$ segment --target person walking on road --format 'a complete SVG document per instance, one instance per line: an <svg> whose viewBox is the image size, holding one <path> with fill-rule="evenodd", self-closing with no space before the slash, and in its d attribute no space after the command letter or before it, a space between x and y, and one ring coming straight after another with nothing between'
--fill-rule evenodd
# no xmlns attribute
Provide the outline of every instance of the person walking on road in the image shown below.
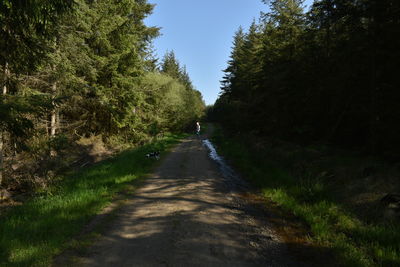
<svg viewBox="0 0 400 267"><path fill-rule="evenodd" d="M199 138L201 127L199 122L196 122L196 134Z"/></svg>

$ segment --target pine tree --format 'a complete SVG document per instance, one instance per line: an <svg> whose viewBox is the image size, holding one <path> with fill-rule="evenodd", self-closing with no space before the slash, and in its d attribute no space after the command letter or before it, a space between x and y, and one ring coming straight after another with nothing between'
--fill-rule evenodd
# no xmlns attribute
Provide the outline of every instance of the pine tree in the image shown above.
<svg viewBox="0 0 400 267"><path fill-rule="evenodd" d="M181 74L181 69L179 61L176 59L174 51L167 51L162 60L161 65L161 72L173 78L178 79L180 78Z"/></svg>
<svg viewBox="0 0 400 267"><path fill-rule="evenodd" d="M47 49L48 42L53 38L54 34L52 26L58 23L58 20L63 13L71 10L73 1L63 1L59 0L51 1L24 1L20 0L14 1L5 0L0 3L0 39L0 65L3 71L1 79L2 89L2 94L0 97L0 112L2 115L0 118L0 187L2 182L4 144L6 131L10 134L12 139L22 137L27 135L28 130L32 128L32 122L22 115L35 111L38 107L34 107L34 103L30 97L25 99L17 96L18 92L18 85L14 78L18 77L20 74L32 72L43 58ZM8 97L9 92L16 96Z"/></svg>

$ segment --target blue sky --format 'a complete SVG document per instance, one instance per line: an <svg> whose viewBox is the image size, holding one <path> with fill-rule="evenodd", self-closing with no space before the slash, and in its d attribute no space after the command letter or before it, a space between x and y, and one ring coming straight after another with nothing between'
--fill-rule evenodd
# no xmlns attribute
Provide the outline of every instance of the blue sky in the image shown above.
<svg viewBox="0 0 400 267"><path fill-rule="evenodd" d="M259 0L149 0L149 2L156 5L152 15L149 16L145 21L148 26L154 26L161 27L161 36L154 41L154 47L159 58L161 59L165 52L173 50L181 65L185 65L194 85L202 94L206 104L213 104L217 98L220 91L220 81L223 75L222 71L226 66L231 50L233 36L236 30L241 26L246 30L254 19L258 19L261 11L267 11L267 6Z"/></svg>

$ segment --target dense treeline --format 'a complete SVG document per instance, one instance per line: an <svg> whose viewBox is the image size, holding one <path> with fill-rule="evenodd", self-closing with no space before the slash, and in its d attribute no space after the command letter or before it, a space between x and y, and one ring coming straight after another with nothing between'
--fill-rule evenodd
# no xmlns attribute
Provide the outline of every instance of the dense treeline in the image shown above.
<svg viewBox="0 0 400 267"><path fill-rule="evenodd" d="M270 5L270 12L261 15L259 23L254 22L246 33L241 27L235 34L231 56L222 85L222 93L211 111L212 116L233 133L248 133L258 136L273 136L300 143L327 143L348 148L362 147L370 153L382 153L391 157L398 154L400 146L400 111L397 106L400 101L400 80L398 76L398 67L400 63L400 1L393 0L316 0L308 12L304 13L302 0L263 0Z"/></svg>
<svg viewBox="0 0 400 267"><path fill-rule="evenodd" d="M131 143L141 143L164 132L181 130L202 115L204 104L201 94L194 88L184 67L180 66L173 53L168 53L160 64L153 54L150 43L158 34L159 28L145 26L144 19L152 12L153 6L145 0L128 0L114 1L110 0L42 1L5 0L0 2L0 60L2 93L0 97L0 187L5 174L8 180L12 179L11 159L17 159L20 152L27 151L40 160L57 156L57 151L81 137L102 136L104 141Z"/></svg>

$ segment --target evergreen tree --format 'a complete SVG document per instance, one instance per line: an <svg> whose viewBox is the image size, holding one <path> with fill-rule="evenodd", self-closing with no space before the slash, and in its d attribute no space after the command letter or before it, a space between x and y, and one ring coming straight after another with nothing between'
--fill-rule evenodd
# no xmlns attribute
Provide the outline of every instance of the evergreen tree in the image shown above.
<svg viewBox="0 0 400 267"><path fill-rule="evenodd" d="M28 132L33 126L31 122L24 114L36 112L44 106L43 101L38 101L38 97L21 98L18 94L18 84L16 80L20 74L31 72L36 68L38 64L45 54L48 43L53 38L54 34L52 26L57 24L60 16L71 9L73 1L63 1L59 0L51 1L27 1L19 0L13 1L5 0L0 3L0 46L0 65L3 74L0 80L2 87L2 93L0 96L0 112L2 115L0 118L0 186L2 185L3 167L3 155L5 144L5 133L8 132L11 139L15 140L27 136ZM8 96L11 92L12 96Z"/></svg>
<svg viewBox="0 0 400 267"><path fill-rule="evenodd" d="M0 97L0 170L3 170L3 150L15 154L19 153L23 144L31 147L30 153L37 153L33 157L46 161L57 160L57 149L83 136L101 135L104 141L114 140L133 144L142 143L162 132L181 130L203 115L204 105L200 92L195 90L185 66L181 68L172 51L168 56L171 64L165 62L165 74L159 73L157 69L158 62L153 53L151 40L158 35L158 28L144 25L144 18L152 12L153 6L145 0L138 1L128 0L117 1L106 0L96 1L76 0L73 5L71 1L4 1L0 4L1 40L0 65L4 71L1 80L3 93Z"/></svg>
<svg viewBox="0 0 400 267"><path fill-rule="evenodd" d="M180 78L181 74L181 68L179 63L175 56L175 53L172 51L169 52L167 51L162 60L161 65L161 72L173 78L178 79Z"/></svg>
<svg viewBox="0 0 400 267"><path fill-rule="evenodd" d="M400 60L398 49L399 42L394 36L399 30L399 3L391 0L382 1L370 0L357 1L333 0L316 0L308 13L303 15L302 1L290 0L263 1L270 4L270 12L262 15L260 25L253 25L241 40L242 45L235 45L221 86L222 93L212 110L220 118L222 123L233 132L251 132L261 136L270 135L298 142L322 142L347 147L368 147L368 152L389 154L393 147L400 145L395 136L400 130L396 121L400 121L400 114L396 106L400 96L395 89L400 84L394 71Z"/></svg>

